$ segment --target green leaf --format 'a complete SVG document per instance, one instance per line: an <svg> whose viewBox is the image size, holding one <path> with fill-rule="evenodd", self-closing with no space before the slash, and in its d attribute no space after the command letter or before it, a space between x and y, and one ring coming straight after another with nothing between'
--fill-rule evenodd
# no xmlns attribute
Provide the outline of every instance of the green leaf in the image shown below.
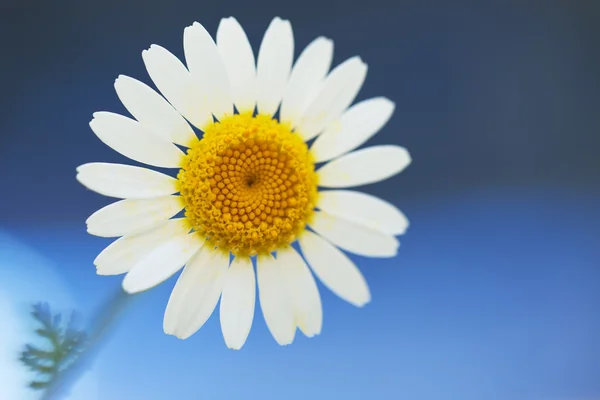
<svg viewBox="0 0 600 400"><path fill-rule="evenodd" d="M35 330L37 336L49 343L51 349L44 349L28 343L24 347L19 359L21 363L42 378L33 380L29 383L29 387L36 390L44 389L51 385L54 378L80 355L86 342L86 332L78 327L78 320L76 312L72 312L65 325L61 313L53 315L48 303L39 303L34 305L31 315L41 326Z"/></svg>

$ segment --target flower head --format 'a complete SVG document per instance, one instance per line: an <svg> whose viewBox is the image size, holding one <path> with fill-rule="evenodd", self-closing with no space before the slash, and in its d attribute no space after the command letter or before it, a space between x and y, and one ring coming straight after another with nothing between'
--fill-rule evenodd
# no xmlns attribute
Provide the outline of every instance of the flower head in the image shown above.
<svg viewBox="0 0 600 400"><path fill-rule="evenodd" d="M95 259L98 275L126 274L122 287L130 293L146 290L164 281L184 267L166 307L163 330L182 339L191 336L207 321L219 301L221 326L227 347L238 349L244 345L253 321L257 284L260 304L268 327L279 344L291 344L297 328L310 337L321 332L322 312L320 296L310 268L331 291L358 307L370 301L369 287L352 261L340 249L370 257L393 257L399 244L395 236L403 234L409 224L403 214L392 205L371 195L349 190L317 190L321 188L342 189L380 181L400 172L412 161L406 149L391 145L370 147L353 152L382 128L394 112L394 104L386 98L373 98L351 106L366 77L367 67L358 57L350 58L330 71L334 43L321 36L308 45L293 64L294 42L290 22L274 18L262 39L257 61L241 25L233 18L225 18L219 25L215 42L202 25L195 23L184 30L185 65L163 47L155 45L141 53L149 75L161 94L140 81L120 75L114 86L121 101L135 119L108 112L96 112L90 126L98 137L117 152L139 163L178 170L173 176L137 166L102 163L84 164L77 169L77 178L85 187L107 196L123 199L101 209L87 219L88 232L101 237L119 237ZM303 257L291 244L298 241ZM200 139L189 124L202 132ZM310 147L305 142L317 137ZM315 164L329 162L317 169ZM256 273L251 260L256 259Z"/></svg>

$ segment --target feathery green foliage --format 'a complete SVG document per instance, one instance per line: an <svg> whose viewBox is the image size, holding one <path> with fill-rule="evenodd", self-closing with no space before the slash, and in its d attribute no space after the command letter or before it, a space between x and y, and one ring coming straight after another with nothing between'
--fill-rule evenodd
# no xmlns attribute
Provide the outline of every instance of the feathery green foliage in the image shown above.
<svg viewBox="0 0 600 400"><path fill-rule="evenodd" d="M53 315L48 303L39 303L33 306L32 317L42 326L35 331L38 336L48 342L50 346L45 348L37 347L31 344L26 344L19 360L28 368L40 376L29 383L29 387L39 390L48 388L57 376L77 359L83 350L86 339L86 334L84 330L78 328L79 319L76 313L72 312L66 324L62 323L63 319L61 313Z"/></svg>

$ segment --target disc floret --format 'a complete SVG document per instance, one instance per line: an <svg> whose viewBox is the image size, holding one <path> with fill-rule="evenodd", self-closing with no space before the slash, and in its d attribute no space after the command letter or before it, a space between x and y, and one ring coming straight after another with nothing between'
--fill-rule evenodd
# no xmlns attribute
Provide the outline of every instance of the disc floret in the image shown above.
<svg viewBox="0 0 600 400"><path fill-rule="evenodd" d="M246 113L231 115L211 124L205 128L203 137L189 148L182 167L178 175L180 193L186 205L185 214L194 230L200 232L214 246L237 255L252 255L268 253L289 245L305 227L312 215L316 203L317 191L315 168L306 144L290 127L266 115Z"/></svg>

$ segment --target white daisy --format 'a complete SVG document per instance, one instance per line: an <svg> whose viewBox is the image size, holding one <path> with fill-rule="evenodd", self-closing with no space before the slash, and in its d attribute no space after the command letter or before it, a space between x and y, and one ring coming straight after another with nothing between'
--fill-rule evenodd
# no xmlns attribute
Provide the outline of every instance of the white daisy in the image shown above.
<svg viewBox="0 0 600 400"><path fill-rule="evenodd" d="M292 343L297 327L308 337L321 333L322 309L319 291L309 268L334 294L359 307L371 301L368 286L355 264L339 249L369 257L394 257L400 244L395 236L405 233L409 221L393 205L370 195L350 190L318 191L318 187L340 189L377 182L399 173L412 161L406 149L394 145L375 146L353 151L384 127L394 111L394 103L380 96L350 106L365 80L367 65L358 57L352 57L330 71L334 42L321 36L307 46L293 65L294 41L290 22L274 17L265 34L256 60L244 31L235 18L225 18L219 25L215 42L201 24L195 23L184 30L185 65L163 47L153 45L141 54L149 74L162 96L142 82L120 75L114 85L119 98L135 119L108 112L96 112L89 126L103 142L126 157L151 166L178 169L176 178L142 167L103 163L88 163L77 168L79 183L103 195L123 199L99 210L87 219L88 233L104 237L120 237L99 254L94 262L100 275L126 274L122 287L131 294L156 286L185 266L169 299L164 318L164 331L183 339L192 335L207 321L220 299L220 323L227 347L238 349L244 345L253 321L257 280L259 301L267 324L276 341L282 345ZM297 240L304 258L290 245ZM189 123L204 133L199 140ZM317 137L310 149L305 142ZM328 161L317 171L314 164ZM184 209L183 217L174 217ZM256 276L252 259L256 258ZM272 118L279 109L279 119Z"/></svg>

